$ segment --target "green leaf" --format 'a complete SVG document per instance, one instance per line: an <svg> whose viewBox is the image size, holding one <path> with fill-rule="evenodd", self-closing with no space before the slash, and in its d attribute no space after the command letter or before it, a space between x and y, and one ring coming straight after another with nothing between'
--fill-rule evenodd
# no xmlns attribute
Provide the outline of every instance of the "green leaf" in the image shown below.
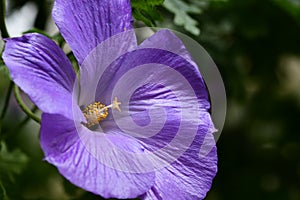
<svg viewBox="0 0 300 200"><path fill-rule="evenodd" d="M4 42L0 34L0 50L1 56L2 58L2 54L4 47Z"/></svg>
<svg viewBox="0 0 300 200"><path fill-rule="evenodd" d="M131 0L131 3L132 7L138 8L142 8L142 9L146 10L150 7L162 5L164 1L165 0Z"/></svg>
<svg viewBox="0 0 300 200"><path fill-rule="evenodd" d="M8 176L8 179L9 177L11 181L14 181L13 176L14 178L14 175L20 174L26 165L28 161L28 157L22 152L18 149L15 150L11 152L8 151L6 146L4 142L1 142L0 145L0 178L1 180L4 176Z"/></svg>
<svg viewBox="0 0 300 200"><path fill-rule="evenodd" d="M9 199L7 195L6 190L3 184L2 183L0 179L0 199L6 200L10 200Z"/></svg>
<svg viewBox="0 0 300 200"><path fill-rule="evenodd" d="M291 16L296 19L299 25L300 23L299 24L300 19L300 0L273 0L274 3L277 4L277 5Z"/></svg>
<svg viewBox="0 0 300 200"><path fill-rule="evenodd" d="M22 34L33 33L38 33L50 38L50 37L45 31L35 28L28 30L22 33Z"/></svg>
<svg viewBox="0 0 300 200"><path fill-rule="evenodd" d="M8 34L5 22L6 9L5 11L6 5L6 1L4 0L0 0L0 14L1 12L0 17L0 35L4 38L10 37L9 36L9 34Z"/></svg>
<svg viewBox="0 0 300 200"><path fill-rule="evenodd" d="M174 21L175 25L182 26L183 26L185 30L195 35L199 35L200 33L200 29L196 26L198 26L198 22L189 15L192 14L200 14L206 9L210 6L211 3L223 3L228 1L226 0L176 0L165 0L165 1L163 5L167 10L174 14Z"/></svg>
<svg viewBox="0 0 300 200"><path fill-rule="evenodd" d="M0 73L3 73L5 76L10 77L10 74L8 69L5 65L1 59L0 62Z"/></svg>
<svg viewBox="0 0 300 200"><path fill-rule="evenodd" d="M157 24L154 22L158 21L162 21L162 18L160 13L158 12L157 7L162 5L164 1L165 0L131 0L131 2L133 17L137 20L142 21L148 26L154 26Z"/></svg>
<svg viewBox="0 0 300 200"><path fill-rule="evenodd" d="M203 11L199 7L192 4L192 5L186 3L182 0L165 0L164 5L164 7L175 15L174 19L174 23L179 26L184 26L185 29L191 33L195 35L199 35L200 33L200 29L197 27L198 23L197 21L192 18L189 14L199 14Z"/></svg>
<svg viewBox="0 0 300 200"><path fill-rule="evenodd" d="M58 45L62 48L63 48L63 47L66 43L65 39L63 38L60 32L58 32L58 33L50 38L55 41L56 41Z"/></svg>

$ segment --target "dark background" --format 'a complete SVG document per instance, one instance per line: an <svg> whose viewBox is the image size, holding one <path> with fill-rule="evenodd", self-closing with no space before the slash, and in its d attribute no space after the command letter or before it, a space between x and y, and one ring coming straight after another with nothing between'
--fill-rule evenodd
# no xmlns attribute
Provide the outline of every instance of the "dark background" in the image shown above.
<svg viewBox="0 0 300 200"><path fill-rule="evenodd" d="M163 20L155 23L161 27L170 27L186 34L198 41L209 53L217 65L222 75L227 94L227 115L223 131L217 143L219 159L219 172L214 180L212 188L206 199L211 200L300 200L300 134L299 130L300 116L300 1L294 0L233 0L221 1L211 0L200 6L202 14L190 14L198 23L198 27L201 31L200 35L195 35L180 26L176 26L173 22L174 14L163 6L158 6L156 12L160 13ZM26 117L20 110L12 96L9 106L9 111L4 120L1 133L0 174L0 199L57 199L101 199L72 185L59 175L54 167L42 161L43 155L39 147L38 136L39 125L32 121L24 125L19 126ZM39 10L33 26L45 31L51 11L52 1L34 0ZM0 108L2 109L9 82L6 69L2 65L0 72ZM7 14L8 18L19 10L28 1L24 0L10 0L9 8ZM199 6L196 0L184 1L192 6ZM160 19L152 17L149 10L150 15L144 14L154 21ZM4 150L4 142L8 149Z"/></svg>

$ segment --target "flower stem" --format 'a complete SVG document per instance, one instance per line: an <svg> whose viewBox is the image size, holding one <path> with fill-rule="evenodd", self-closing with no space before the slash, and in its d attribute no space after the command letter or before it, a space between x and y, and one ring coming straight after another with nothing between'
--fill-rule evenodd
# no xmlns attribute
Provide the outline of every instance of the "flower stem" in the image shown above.
<svg viewBox="0 0 300 200"><path fill-rule="evenodd" d="M17 130L21 129L30 119L29 115L28 117L27 115L26 118L17 126ZM37 106L34 106L31 110L32 113L34 113L38 110Z"/></svg>
<svg viewBox="0 0 300 200"><path fill-rule="evenodd" d="M9 87L7 92L4 105L1 115L0 120L2 121L5 116L5 115L7 111L8 106L11 94L14 84L11 80L9 86Z"/></svg>
<svg viewBox="0 0 300 200"><path fill-rule="evenodd" d="M0 12L1 10L0 19L0 26L1 34L3 38L8 38L9 36L6 26L5 21L5 14L6 16L5 7L6 7L5 0L0 0Z"/></svg>
<svg viewBox="0 0 300 200"><path fill-rule="evenodd" d="M6 10L6 0L0 0L0 34L0 38L9 38L9 35L6 26L5 22ZM2 126L3 120L7 111L8 106L11 94L14 84L12 81L10 81L8 91L6 96L4 105L0 118L0 134L2 131ZM0 53L0 57L2 54L2 50ZM1 185L2 187L2 183L0 181Z"/></svg>
<svg viewBox="0 0 300 200"><path fill-rule="evenodd" d="M0 196L3 196L3 200L9 200L7 196L7 194L4 186L1 180L0 181L0 187L2 191L2 195Z"/></svg>
<svg viewBox="0 0 300 200"><path fill-rule="evenodd" d="M21 108L27 115L29 117L38 123L40 123L41 119L34 114L26 105L23 101L20 94L20 91L17 85L15 85L14 88L14 92L17 102Z"/></svg>
<svg viewBox="0 0 300 200"><path fill-rule="evenodd" d="M10 98L13 86L14 86L14 84L11 80L9 86L9 87L7 92L5 100L4 105L0 118L0 134L2 131L2 126L3 120L6 114L9 103Z"/></svg>

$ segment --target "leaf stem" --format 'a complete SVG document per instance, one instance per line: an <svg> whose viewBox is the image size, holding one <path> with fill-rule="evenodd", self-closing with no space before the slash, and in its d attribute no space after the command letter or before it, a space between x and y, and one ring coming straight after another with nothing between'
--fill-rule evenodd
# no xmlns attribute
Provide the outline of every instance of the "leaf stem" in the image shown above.
<svg viewBox="0 0 300 200"><path fill-rule="evenodd" d="M0 118L0 133L2 132L2 128L3 120L6 114L9 103L10 98L13 86L14 86L14 84L11 80L9 86L9 87L7 92L5 100L4 105ZM0 139L1 141L1 137Z"/></svg>
<svg viewBox="0 0 300 200"><path fill-rule="evenodd" d="M6 114L9 103L10 98L11 94L14 84L12 81L10 81L8 90L6 96L4 105L1 115L0 120L2 121L5 116L5 114Z"/></svg>
<svg viewBox="0 0 300 200"><path fill-rule="evenodd" d="M1 34L3 38L8 38L9 36L6 26L5 21L5 14L6 16L5 8L6 10L5 6L6 8L5 0L0 0L0 12L1 10L0 19L0 26Z"/></svg>
<svg viewBox="0 0 300 200"><path fill-rule="evenodd" d="M27 117L17 126L17 130L21 129L31 118L29 116L25 116ZM38 110L37 106L34 106L31 110L32 113L34 113Z"/></svg>
<svg viewBox="0 0 300 200"><path fill-rule="evenodd" d="M41 119L34 114L26 105L23 101L21 97L19 88L16 84L14 87L14 92L17 102L21 108L27 115L29 117L38 123L40 123Z"/></svg>
<svg viewBox="0 0 300 200"><path fill-rule="evenodd" d="M5 188L1 180L0 181L0 187L2 191L2 195L4 199L2 200L9 200L9 199L6 192Z"/></svg>

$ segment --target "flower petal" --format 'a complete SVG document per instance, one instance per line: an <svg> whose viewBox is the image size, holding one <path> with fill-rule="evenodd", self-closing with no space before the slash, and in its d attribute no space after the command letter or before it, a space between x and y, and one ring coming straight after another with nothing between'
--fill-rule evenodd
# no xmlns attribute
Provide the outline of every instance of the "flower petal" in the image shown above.
<svg viewBox="0 0 300 200"><path fill-rule="evenodd" d="M40 34L27 34L18 38L6 39L6 44L3 56L4 61L10 71L11 76L13 80L24 92L28 94L31 99L43 112L60 114L70 118L72 118L72 95L73 85L76 75L69 61L62 50L50 39Z"/></svg>
<svg viewBox="0 0 300 200"><path fill-rule="evenodd" d="M80 93L79 105L85 106L95 101L95 98L97 87L99 80L104 74L103 74L110 65L113 62L124 54L135 49L136 49L136 40L135 33L133 29L131 29L118 34L111 37L107 39L100 44L89 53L82 64L80 70L80 88L83 88ZM105 82L110 82L110 79L105 79ZM106 85L102 79L101 85Z"/></svg>
<svg viewBox="0 0 300 200"><path fill-rule="evenodd" d="M131 160L125 160L119 156L118 150L134 153L143 153L140 144L132 139L118 134L106 134L97 132L93 132L83 126L76 126L73 121L58 115L43 114L42 118L41 135L41 145L45 155L45 160L56 166L61 174L74 184L96 194L100 195L106 198L134 198L148 191L154 183L155 176L154 173L133 173L120 170L124 165L130 167L132 164ZM76 131L75 125L78 129Z"/></svg>
<svg viewBox="0 0 300 200"><path fill-rule="evenodd" d="M208 161L208 158L203 161L192 164L194 165L190 167L184 167L186 163L178 163L177 161L178 166L173 167L175 164L156 173L156 181L154 185L149 192L142 196L142 199L148 200L173 199L178 199L193 200L204 199L207 193L211 189L212 180L217 172L216 165L217 161L215 160ZM216 154L215 150L212 154ZM210 165L214 166L213 169Z"/></svg>
<svg viewBox="0 0 300 200"><path fill-rule="evenodd" d="M103 1L95 0L71 0L67 1L63 0L56 0L53 9L53 17L55 22L60 30L61 33L70 46L80 65L86 57L98 44L112 36L126 30L132 29L132 25L133 19L132 20L130 1L128 0L101 0Z"/></svg>
<svg viewBox="0 0 300 200"><path fill-rule="evenodd" d="M167 29L161 29L151 36L144 41L139 46L140 49L146 48L150 48L166 50L174 53L181 56L192 64L196 66L189 53L186 49L182 42L174 33Z"/></svg>
<svg viewBox="0 0 300 200"><path fill-rule="evenodd" d="M112 74L107 73L105 77L111 80L110 84L102 85L102 80L99 81L98 98L108 102L117 96L121 104L122 112L113 111L113 116L103 123L103 129L107 131L118 128L126 134L139 139L150 153L144 156L153 161L152 165L157 169L155 185L150 192L146 194L145 198L152 199L203 199L210 188L212 180L217 170L217 161L216 146L213 135L215 129L209 114L210 106L207 89L200 73L179 39L168 32L159 32L144 43L146 48L142 45L136 50L128 53L121 59L116 61L111 67ZM163 39L166 45L161 45Z"/></svg>
<svg viewBox="0 0 300 200"><path fill-rule="evenodd" d="M217 172L217 153L215 143L212 132L207 132L207 128L199 126L198 132L193 142L180 158L179 158L169 166L156 172L156 178L155 185L144 195L142 199L150 200L161 199L185 199L189 200L204 199L211 187L212 181ZM207 149L203 148L205 145ZM202 136L206 133L205 137Z"/></svg>
<svg viewBox="0 0 300 200"><path fill-rule="evenodd" d="M108 131L116 127L120 128L124 133L130 135L143 142L145 148L152 153L144 155L153 161L152 168L156 168L156 178L154 187L143 197L146 199L203 199L210 188L213 179L217 171L217 159L216 146L213 135L214 130L215 130L208 112L200 109L197 111L180 101L180 96L175 96L176 92L173 92L161 86L147 85L140 88L133 93L130 99L129 111L128 115L123 114L126 110L123 105L120 115L116 110L114 118L108 121L104 121L102 126L104 130ZM187 104L193 102L186 98ZM146 167L145 171L152 170ZM111 122L115 120L116 126ZM161 110L157 109L161 106ZM194 115L198 113L198 117Z"/></svg>
<svg viewBox="0 0 300 200"><path fill-rule="evenodd" d="M176 37L173 33L167 30L161 30L146 40L139 46L137 50L129 52L125 55L120 57L106 69L99 81L96 96L96 100L102 99L106 96L110 96L116 84L124 74L133 69L146 64L151 64L164 65L179 72L189 83L195 91L198 99L202 101L201 105L203 109L209 110L210 108L208 93L205 84L196 64L192 60L180 39ZM145 69L145 73L137 74L132 77L132 82L145 82L144 80L156 76L167 77L170 70L164 70L168 68L162 68L154 70L150 66ZM103 100L110 102L111 98ZM173 80L174 84L178 84L176 80ZM128 87L125 84L124 87Z"/></svg>

